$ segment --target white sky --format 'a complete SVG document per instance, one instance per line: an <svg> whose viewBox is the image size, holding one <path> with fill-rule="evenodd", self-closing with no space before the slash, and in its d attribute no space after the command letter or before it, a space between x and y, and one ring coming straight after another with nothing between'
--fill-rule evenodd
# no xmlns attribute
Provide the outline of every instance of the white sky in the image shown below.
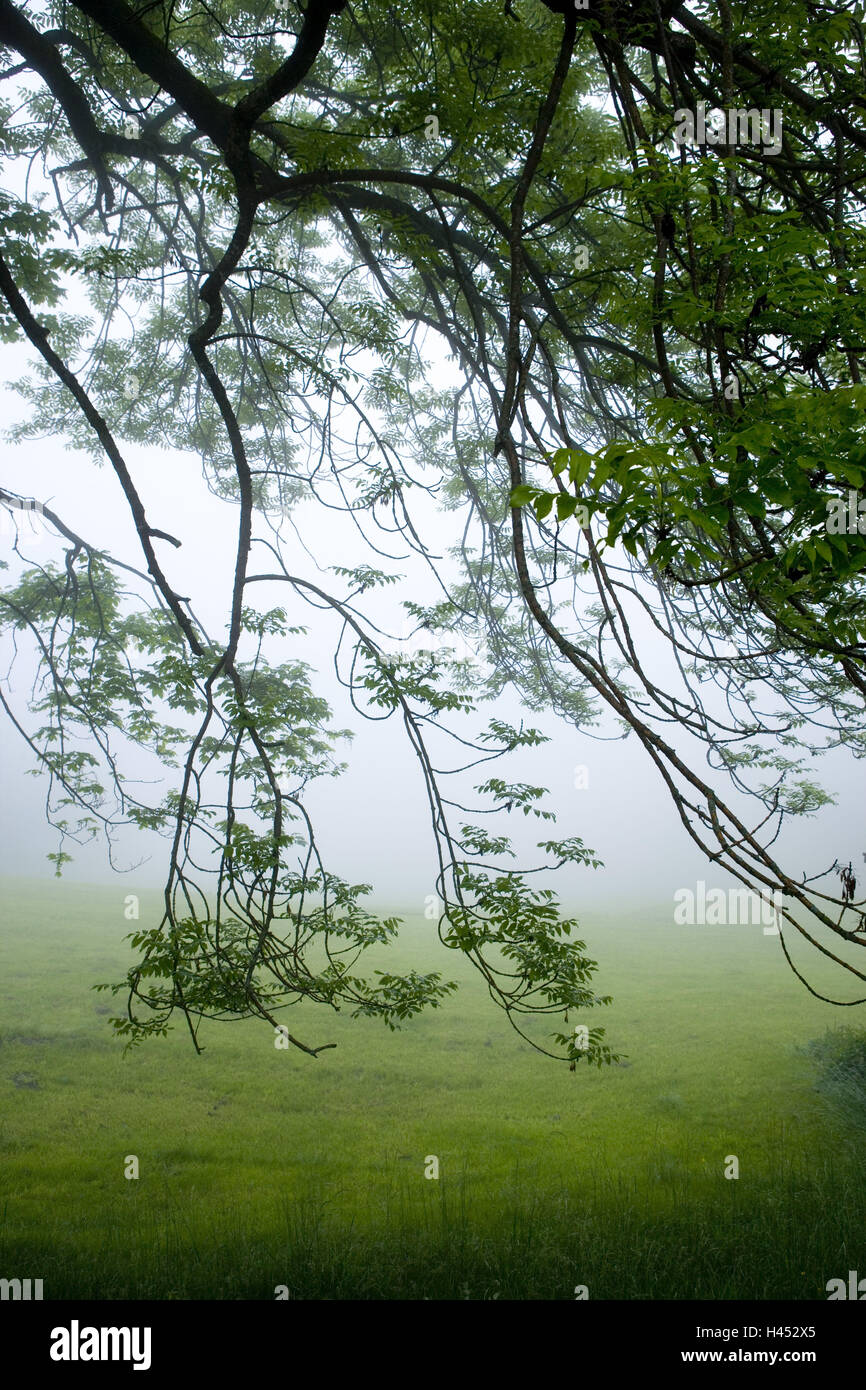
<svg viewBox="0 0 866 1390"><path fill-rule="evenodd" d="M532 844L550 834L580 836L606 862L603 870L566 869L556 877L557 888L568 905L671 904L676 889L702 878L712 885L729 882L690 843L652 765L635 740L598 742L558 721L522 711L512 698L495 711L502 717L535 725L554 735L553 742L482 772L549 786L559 823L554 832L541 823L500 825L515 832L515 844ZM313 784L306 797L328 865L346 879L373 883L377 902L419 913L433 887L435 860L420 770L397 720L370 725L353 713L334 679L331 664L334 622L320 620L304 655L322 670L314 686L333 703L336 726L357 728L356 740L341 754L351 765L343 776ZM130 447L126 449L152 525L183 536L182 552L161 545L169 576L216 636L225 620L225 600L235 544L236 508L208 494L196 458ZM112 471L52 440L4 446L0 484L48 504L85 538L130 559L136 550L126 505ZM53 872L45 857L57 844L42 815L42 781L25 776L29 753L14 730L0 725L4 795L0 809L0 873L46 876ZM849 756L835 755L826 761L822 780L840 799L815 819L792 824L785 837L795 871L824 869L835 859L863 864L864 806L859 768ZM308 539L326 563L348 564L347 541L328 514L328 531L315 533L315 513L309 508ZM112 878L102 847L78 850L68 877L94 881ZM161 842L152 837L153 860L119 881L118 892L134 891L136 882L155 884L162 879ZM5 428L28 408L8 389L0 398L0 424ZM6 382L22 373L21 349L0 349L0 373ZM250 591L258 607L287 603L286 589L261 585ZM132 863L142 850L139 832L121 860ZM51 552L34 526L33 558ZM589 786L575 790L575 766L586 766ZM443 543L448 540L454 514L441 517ZM3 526L0 547L9 550L9 527ZM317 578L306 558L301 573ZM25 667L14 683L20 698ZM316 622L314 609L301 621Z"/></svg>

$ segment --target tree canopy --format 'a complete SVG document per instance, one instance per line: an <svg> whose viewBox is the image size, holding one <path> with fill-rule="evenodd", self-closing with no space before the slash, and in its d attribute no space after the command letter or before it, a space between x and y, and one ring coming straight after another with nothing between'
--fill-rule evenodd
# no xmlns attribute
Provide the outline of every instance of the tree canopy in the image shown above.
<svg viewBox="0 0 866 1390"><path fill-rule="evenodd" d="M18 386L30 408L14 436L61 435L106 464L129 506L139 553L110 553L39 501L2 489L8 511L35 505L56 543L55 559L33 564L19 544L0 603L3 625L39 666L33 697L20 708L0 689L5 710L46 775L58 873L74 841L131 823L167 837L164 918L135 934L126 1013L115 1024L132 1041L164 1031L180 1011L195 1043L202 1018L277 1017L300 998L399 1023L454 988L438 974L361 973L364 950L392 939L400 924L367 911L365 893L323 863L303 793L311 779L335 773L339 733L307 663L290 655L302 620L334 624L336 669L361 714L400 719L423 774L438 862L441 940L470 957L516 1028L534 1013L560 1020L552 1041L529 1040L570 1063L613 1059L597 1026L577 1042L569 1026L600 1004L593 963L537 871L599 861L577 837L541 840L539 862L518 866L501 817L549 818L543 788L510 779L508 755L543 736L481 713L506 687L581 729L610 714L652 760L692 841L751 890L784 894L782 950L794 932L860 982L865 921L852 870L777 863L774 847L786 817L814 814L829 798L807 769L827 747L866 753L866 520L855 504L866 479L863 179L866 168L864 6L533 0L309 0L305 3L0 3L4 239L0 267L0 333L29 346L38 368ZM128 450L138 444L197 453L208 488L238 515L225 636L210 632L171 581L171 554L196 518L148 516ZM169 790L154 804L122 772L129 740L159 760ZM347 567L329 542L335 516L349 519L367 559ZM449 791L448 776L488 762L471 808ZM436 509L448 511L456 543L445 558L437 553ZM405 558L430 580L406 597L397 583ZM378 625L387 603L404 640ZM291 1038L313 1055L329 1044Z"/></svg>

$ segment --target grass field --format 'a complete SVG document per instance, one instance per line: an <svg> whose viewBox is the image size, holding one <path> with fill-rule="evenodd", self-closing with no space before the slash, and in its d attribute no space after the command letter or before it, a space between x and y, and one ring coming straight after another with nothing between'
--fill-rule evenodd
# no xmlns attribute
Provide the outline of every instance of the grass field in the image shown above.
<svg viewBox="0 0 866 1390"><path fill-rule="evenodd" d="M827 1280L866 1268L866 1167L862 1118L828 1102L806 1044L833 1028L862 1026L862 1009L838 1010L809 996L785 967L777 941L754 927L678 927L636 912L609 923L585 915L581 930L601 968L596 984L616 1000L600 1021L627 1064L575 1073L540 1056L514 1034L470 967L437 944L432 923L408 921L399 949L403 959L461 981L463 988L440 1009L393 1034L376 1022L299 1009L291 1030L312 1043L338 1042L317 1060L275 1048L272 1031L262 1024L209 1025L199 1058L182 1028L125 1056L106 1023L112 996L91 991L93 982L121 978L126 958L123 883L116 889L5 881L0 964L0 1277L43 1278L45 1298L272 1298L281 1284L296 1298L574 1298L576 1286L587 1285L590 1298L824 1299ZM140 1179L124 1178L126 1155L139 1157ZM439 1158L439 1180L423 1176L428 1155ZM739 1159L739 1179L724 1177L729 1155Z"/></svg>

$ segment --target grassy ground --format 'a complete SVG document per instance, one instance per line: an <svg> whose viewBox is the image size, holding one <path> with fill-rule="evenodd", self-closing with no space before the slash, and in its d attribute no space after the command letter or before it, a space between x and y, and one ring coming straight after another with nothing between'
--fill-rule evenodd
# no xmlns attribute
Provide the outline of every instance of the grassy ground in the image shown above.
<svg viewBox="0 0 866 1390"><path fill-rule="evenodd" d="M866 1269L866 1187L860 1128L819 1092L807 1042L853 1019L807 995L786 969L777 942L754 927L678 927L634 915L612 923L584 920L584 935L602 966L598 987L616 998L602 1021L627 1064L577 1073L539 1056L512 1032L469 967L431 941L432 923L409 922L399 951L420 968L436 968L466 984L444 1007L393 1035L374 1022L299 1010L290 1027L305 1040L340 1044L316 1060L276 1048L266 1025L210 1025L200 1058L182 1029L125 1057L105 1023L111 997L91 991L93 981L121 978L125 962L123 900L128 888L3 884L0 964L0 1277L44 1278L46 1298L272 1298L278 1284L301 1298L571 1298L585 1284L591 1298L826 1298L826 1280ZM125 1158L138 1156L140 1179L124 1179ZM439 1157L439 1181L423 1177L428 1155ZM724 1178L729 1155L739 1159L739 1179Z"/></svg>

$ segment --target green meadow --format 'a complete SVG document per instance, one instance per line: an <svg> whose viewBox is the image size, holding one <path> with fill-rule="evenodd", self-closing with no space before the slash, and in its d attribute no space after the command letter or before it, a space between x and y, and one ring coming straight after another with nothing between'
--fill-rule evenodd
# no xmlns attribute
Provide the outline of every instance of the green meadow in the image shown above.
<svg viewBox="0 0 866 1390"><path fill-rule="evenodd" d="M757 927L674 927L669 910L579 914L582 934L600 965L596 986L615 1003L577 1022L601 1023L625 1062L600 1070L568 1067L542 1057L514 1033L469 964L439 946L433 923L408 918L397 951L401 960L459 981L462 988L441 1007L393 1033L378 1023L305 1007L281 1016L305 1042L339 1044L316 1059L275 1047L272 1029L254 1023L205 1025L197 1057L184 1027L126 1054L106 1022L118 1005L92 984L122 978L126 960L125 879L108 888L4 881L0 949L0 1277L43 1278L45 1298L273 1299L280 1285L295 1299L570 1299L585 1285L590 1299L826 1299L826 1281L866 1267L866 1194L862 1095L826 1081L863 1019L862 1008L839 1010L809 995L786 967L777 941ZM844 993L848 987L823 969L813 983ZM141 897L141 924L158 907L156 894ZM123 1176L129 1155L139 1159L138 1180ZM424 1177L430 1155L439 1159L439 1179ZM740 1176L725 1178L733 1155Z"/></svg>

